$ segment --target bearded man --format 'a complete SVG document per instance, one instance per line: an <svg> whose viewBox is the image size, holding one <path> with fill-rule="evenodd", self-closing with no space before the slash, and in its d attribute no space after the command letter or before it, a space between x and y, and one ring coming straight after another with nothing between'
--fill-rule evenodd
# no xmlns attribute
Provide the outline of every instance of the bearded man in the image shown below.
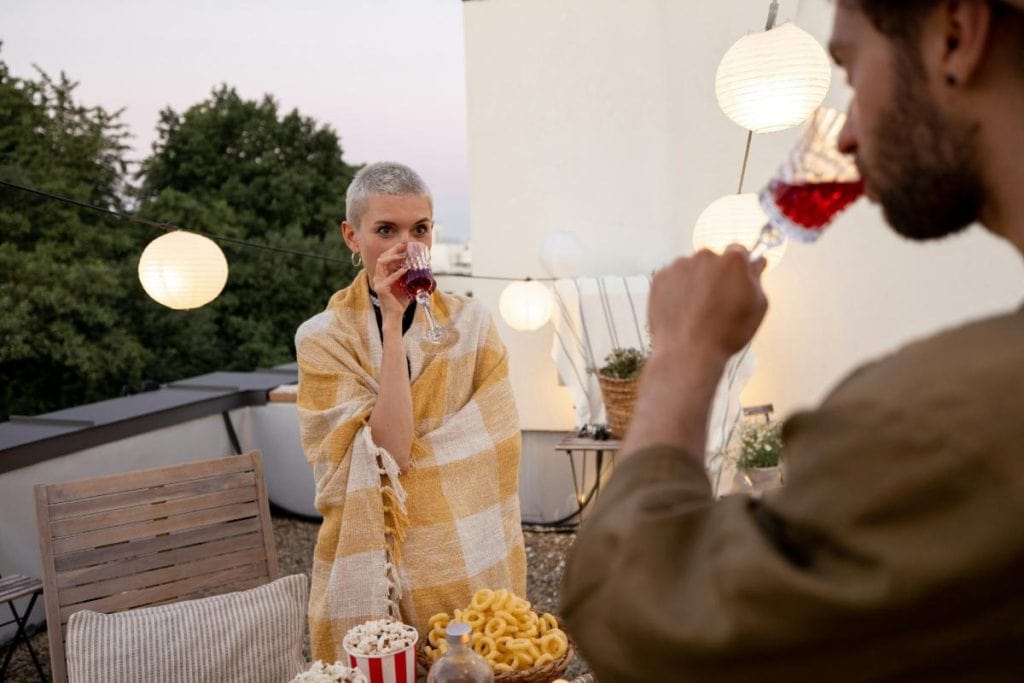
<svg viewBox="0 0 1024 683"><path fill-rule="evenodd" d="M573 549L563 589L563 614L601 683L621 681L1024 681L1024 405L1024 309L968 324L915 343L854 372L814 410L793 415L784 427L788 474L786 487L760 500L735 496L715 501L703 465L709 406L727 359L751 340L767 309L759 278L764 264L735 246L720 257L705 251L673 263L654 277L648 315L656 345L644 371L633 421L621 451L625 455ZM855 156L870 198L879 203L895 231L920 241L955 233L976 221L1024 255L1024 0L837 0L830 50L855 90L839 147Z"/></svg>

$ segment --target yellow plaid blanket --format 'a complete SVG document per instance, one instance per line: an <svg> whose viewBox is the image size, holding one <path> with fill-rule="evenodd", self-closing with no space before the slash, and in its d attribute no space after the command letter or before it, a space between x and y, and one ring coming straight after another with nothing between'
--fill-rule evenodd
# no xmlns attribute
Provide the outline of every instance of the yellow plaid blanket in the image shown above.
<svg viewBox="0 0 1024 683"><path fill-rule="evenodd" d="M393 457L375 444L366 421L376 401L382 346L363 273L332 297L325 311L305 322L295 335L300 378L297 401L303 446L316 480L316 506L324 518L315 548L309 614L313 659L346 660L341 643L348 628L372 618L396 616L424 633L429 616L467 605L477 588L502 588L524 595L526 567L518 495L518 471L521 444L518 418L508 377L507 354L487 311L474 301L434 292L431 305L439 321L459 331L455 347L431 355L420 347L426 323L422 310L404 337L411 372L414 424L412 468L401 477Z"/></svg>

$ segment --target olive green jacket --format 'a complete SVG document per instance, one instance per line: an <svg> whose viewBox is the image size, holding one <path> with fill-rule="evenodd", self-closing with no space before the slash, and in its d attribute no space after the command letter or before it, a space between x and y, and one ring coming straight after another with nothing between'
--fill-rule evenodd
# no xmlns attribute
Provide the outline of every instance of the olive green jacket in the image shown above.
<svg viewBox="0 0 1024 683"><path fill-rule="evenodd" d="M601 683L624 681L1024 681L1024 314L1020 312L960 327L912 345L851 375L814 411L797 414L784 425L787 485L759 501L738 495L715 501L704 469L688 454L667 444L636 453L617 468L594 513L579 533L566 570L561 607L571 632Z"/></svg>

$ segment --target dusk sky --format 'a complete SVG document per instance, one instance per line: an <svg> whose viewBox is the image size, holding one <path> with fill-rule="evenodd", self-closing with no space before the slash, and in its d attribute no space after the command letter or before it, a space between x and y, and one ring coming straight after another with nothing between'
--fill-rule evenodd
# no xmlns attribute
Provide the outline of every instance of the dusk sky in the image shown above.
<svg viewBox="0 0 1024 683"><path fill-rule="evenodd" d="M239 0L156 2L149 0L31 0L0 0L0 57L17 77L34 77L33 64L55 76L61 71L80 83L77 97L85 104L125 110L122 118L134 136L134 159L149 154L160 109L169 106L180 112L204 99L221 82L236 87L242 98L259 99L265 92L274 95L284 113L294 108L339 133L346 162L361 163L387 159L407 162L422 174L435 196L435 214L444 241L466 241L469 235L464 49L461 0Z"/></svg>

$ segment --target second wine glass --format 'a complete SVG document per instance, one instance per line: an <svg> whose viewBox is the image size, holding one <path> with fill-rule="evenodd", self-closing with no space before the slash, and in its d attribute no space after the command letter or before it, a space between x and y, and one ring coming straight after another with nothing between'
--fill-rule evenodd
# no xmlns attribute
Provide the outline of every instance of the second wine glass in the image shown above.
<svg viewBox="0 0 1024 683"><path fill-rule="evenodd" d="M814 242L838 214L864 193L864 185L853 158L840 151L838 141L840 133L846 121L846 115L842 112L821 106L809 119L800 138L786 161L759 195L759 202L770 220L762 229L757 242L750 250L750 260L760 257L764 251L779 245L786 238L807 242Z"/></svg>
<svg viewBox="0 0 1024 683"><path fill-rule="evenodd" d="M401 282L403 288L410 297L416 300L423 310L427 318L429 328L424 335L425 346L432 350L440 350L454 343L454 331L449 327L439 325L433 313L430 302L430 296L436 288L436 283L431 270L429 249L422 242L408 242L404 266L408 269Z"/></svg>

